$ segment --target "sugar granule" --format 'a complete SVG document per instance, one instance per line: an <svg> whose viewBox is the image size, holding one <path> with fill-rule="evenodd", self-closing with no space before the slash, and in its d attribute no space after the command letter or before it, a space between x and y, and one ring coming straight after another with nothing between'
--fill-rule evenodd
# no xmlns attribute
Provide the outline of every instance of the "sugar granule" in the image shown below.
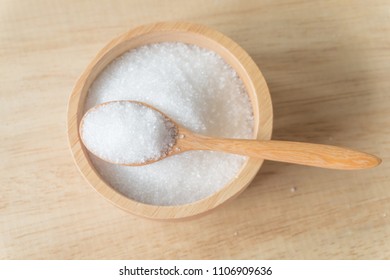
<svg viewBox="0 0 390 280"><path fill-rule="evenodd" d="M176 128L174 124L159 112L141 104L132 102L121 101L105 103L85 113L81 134L84 143L88 150L100 158L107 161L118 164L140 164L162 158L171 150L176 141Z"/></svg>
<svg viewBox="0 0 390 280"><path fill-rule="evenodd" d="M125 53L108 65L95 80L89 90L85 105L85 111L96 105L109 101L122 100L133 100L148 103L168 115L180 125L197 133L219 137L253 139L253 115L250 101L242 82L235 71L215 52L193 45L178 43L159 43L140 47ZM134 167L121 166L105 162L91 155L92 162L104 180L119 192L133 199L144 203L158 205L178 205L193 202L204 198L214 193L233 180L242 167L246 157L217 152L201 151L192 151L176 155L146 166Z"/></svg>

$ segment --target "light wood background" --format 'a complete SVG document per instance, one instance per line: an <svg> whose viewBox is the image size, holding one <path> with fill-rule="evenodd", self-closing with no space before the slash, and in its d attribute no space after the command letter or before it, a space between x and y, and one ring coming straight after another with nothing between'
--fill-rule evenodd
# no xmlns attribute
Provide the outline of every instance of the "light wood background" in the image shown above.
<svg viewBox="0 0 390 280"><path fill-rule="evenodd" d="M155 0L141 1L26 1L2 0L0 7L0 259L168 259L172 258L187 259L263 258L268 259L390 259L390 91L390 1L272 1L159 1ZM269 84L274 106L274 139L306 141L347 146L379 155L384 161L379 168L363 171L335 171L270 162L266 162L250 187L234 201L206 217L183 223L165 223L149 221L134 217L114 207L99 196L83 179L73 163L66 136L66 112L68 97L77 78L95 54L112 38L140 24L166 20L182 20L205 24L228 35L246 49L258 64Z"/></svg>

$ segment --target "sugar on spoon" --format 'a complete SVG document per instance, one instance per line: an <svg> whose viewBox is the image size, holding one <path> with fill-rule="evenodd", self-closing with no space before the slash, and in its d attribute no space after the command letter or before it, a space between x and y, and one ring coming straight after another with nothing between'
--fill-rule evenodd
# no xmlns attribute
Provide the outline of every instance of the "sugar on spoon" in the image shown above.
<svg viewBox="0 0 390 280"><path fill-rule="evenodd" d="M376 156L346 148L327 145L297 142L269 140L265 141L241 139L229 139L210 137L194 133L178 124L163 113L150 105L136 101L125 100L107 102L96 106L87 111L81 121L79 130L82 141L87 149L96 156L108 162L128 166L140 166L150 164L171 156L188 151L197 150L204 150L225 152L269 160L311 166L334 169L362 169L374 167L381 163L381 159Z"/></svg>

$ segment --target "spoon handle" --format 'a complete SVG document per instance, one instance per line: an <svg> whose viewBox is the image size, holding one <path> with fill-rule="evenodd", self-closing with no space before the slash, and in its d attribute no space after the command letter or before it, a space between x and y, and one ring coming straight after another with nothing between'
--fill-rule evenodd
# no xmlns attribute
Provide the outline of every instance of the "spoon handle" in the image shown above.
<svg viewBox="0 0 390 280"><path fill-rule="evenodd" d="M333 169L343 169L347 170L358 169L362 169L374 167L381 163L381 159L373 155L345 148L328 145L285 141L278 141L274 140L266 141L235 139L229 139L211 138L197 135L192 141L193 149L204 150L213 150L243 155L251 157L262 158L268 160L291 163L310 166Z"/></svg>

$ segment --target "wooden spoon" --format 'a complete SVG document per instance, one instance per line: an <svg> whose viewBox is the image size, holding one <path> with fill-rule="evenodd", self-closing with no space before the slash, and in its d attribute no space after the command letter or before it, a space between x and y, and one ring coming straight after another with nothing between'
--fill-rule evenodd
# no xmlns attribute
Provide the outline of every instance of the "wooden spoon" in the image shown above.
<svg viewBox="0 0 390 280"><path fill-rule="evenodd" d="M230 139L210 137L196 134L182 127L162 112L148 104L134 101L114 101L101 104L94 107L90 110L98 110L100 107L110 103L119 102L133 102L159 112L168 120L176 126L176 143L166 152L162 153L161 157L148 160L142 163L138 162L110 162L117 164L128 166L138 166L150 164L170 156L188 151L197 150L203 150L218 151L275 161L333 169L342 169L346 170L371 168L376 166L381 163L381 159L373 155L336 146L297 142L271 140L267 141L239 139ZM80 135L83 142L83 133L84 116L80 124ZM108 159L102 159L109 162Z"/></svg>

